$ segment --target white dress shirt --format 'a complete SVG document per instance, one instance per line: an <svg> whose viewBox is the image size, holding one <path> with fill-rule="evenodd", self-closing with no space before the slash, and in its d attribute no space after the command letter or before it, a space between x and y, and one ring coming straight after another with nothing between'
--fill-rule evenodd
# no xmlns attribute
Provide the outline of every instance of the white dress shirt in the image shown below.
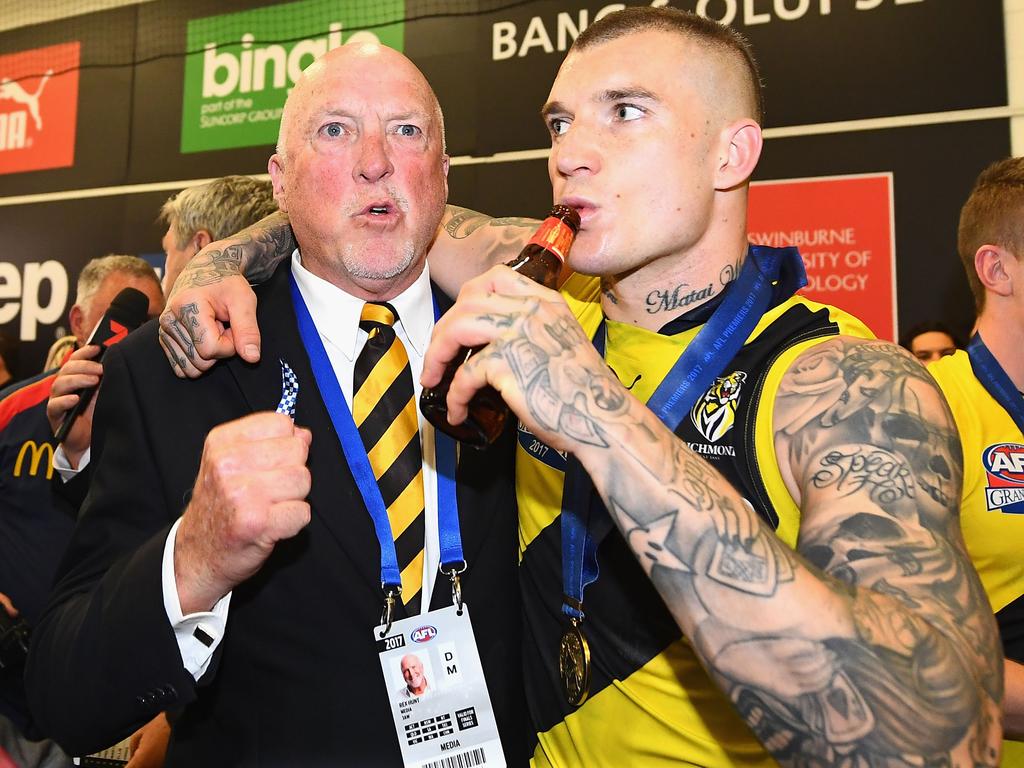
<svg viewBox="0 0 1024 768"><path fill-rule="evenodd" d="M300 292L314 321L347 403L351 403L355 361L369 335L358 326L364 300L356 298L305 269L298 250L293 253L291 268ZM198 680L205 671L225 630L230 594L223 597L211 611L185 615L181 613L174 574L173 551L179 520L172 527L165 544L162 567L164 603L168 618L175 631L185 668ZM424 356L434 325L433 304L428 271L425 265L422 273L411 286L388 302L397 311L396 334L407 350L417 402L421 391L420 379ZM437 492L433 427L420 415L420 434L422 449L425 513L425 553L422 585L421 612L427 612L440 560L437 519ZM299 396L315 390L315 382L299 381Z"/></svg>

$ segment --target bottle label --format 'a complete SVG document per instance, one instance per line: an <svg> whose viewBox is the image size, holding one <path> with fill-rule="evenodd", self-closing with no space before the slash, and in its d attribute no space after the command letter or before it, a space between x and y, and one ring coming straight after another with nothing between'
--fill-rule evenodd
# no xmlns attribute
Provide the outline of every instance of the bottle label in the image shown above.
<svg viewBox="0 0 1024 768"><path fill-rule="evenodd" d="M573 241L574 235L573 231L562 219L555 217L548 217L542 224L527 244L536 244L552 252L564 263L566 255Z"/></svg>

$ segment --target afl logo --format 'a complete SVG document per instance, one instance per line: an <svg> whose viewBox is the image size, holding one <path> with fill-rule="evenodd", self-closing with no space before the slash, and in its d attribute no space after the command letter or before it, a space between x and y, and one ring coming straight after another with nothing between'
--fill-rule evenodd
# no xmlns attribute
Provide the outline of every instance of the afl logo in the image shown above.
<svg viewBox="0 0 1024 768"><path fill-rule="evenodd" d="M989 511L999 510L1010 513L1024 513L1024 445L1013 443L1003 443L990 446L982 453L982 461L987 475L986 500Z"/></svg>
<svg viewBox="0 0 1024 768"><path fill-rule="evenodd" d="M1011 443L1004 443L991 446L983 453L983 463L989 476L990 482L994 484L1000 481L1007 484L1017 486L1024 486L1024 445Z"/></svg>
<svg viewBox="0 0 1024 768"><path fill-rule="evenodd" d="M410 637L413 642L420 643L424 643L429 641L437 635L437 631L435 627L430 625L424 625L412 631Z"/></svg>

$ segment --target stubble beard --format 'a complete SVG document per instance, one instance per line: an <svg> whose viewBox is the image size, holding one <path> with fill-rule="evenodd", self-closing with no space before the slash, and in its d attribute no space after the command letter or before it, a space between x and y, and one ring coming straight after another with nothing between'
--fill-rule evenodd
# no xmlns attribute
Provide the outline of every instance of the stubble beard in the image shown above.
<svg viewBox="0 0 1024 768"><path fill-rule="evenodd" d="M341 257L342 263L348 274L355 278L380 281L393 279L407 271L416 259L417 249L410 240L397 245L394 250L394 258L388 259L382 259L376 258L368 263L364 248L353 244L347 244L343 247Z"/></svg>

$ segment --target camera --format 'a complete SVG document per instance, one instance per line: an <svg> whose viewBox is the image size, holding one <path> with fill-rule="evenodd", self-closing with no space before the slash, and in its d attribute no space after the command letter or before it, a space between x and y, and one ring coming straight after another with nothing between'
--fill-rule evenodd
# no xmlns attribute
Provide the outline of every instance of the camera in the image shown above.
<svg viewBox="0 0 1024 768"><path fill-rule="evenodd" d="M0 606L0 672L23 668L26 659L31 631L29 626L23 618L12 618Z"/></svg>

